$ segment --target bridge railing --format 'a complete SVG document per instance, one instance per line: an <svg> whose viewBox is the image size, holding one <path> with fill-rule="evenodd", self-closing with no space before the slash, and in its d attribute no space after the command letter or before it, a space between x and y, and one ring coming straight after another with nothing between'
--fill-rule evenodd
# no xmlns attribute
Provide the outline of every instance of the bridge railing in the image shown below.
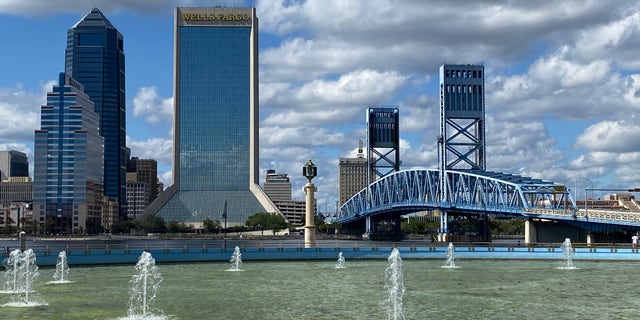
<svg viewBox="0 0 640 320"><path fill-rule="evenodd" d="M575 210L567 209L559 210L540 208L531 208L523 211L524 215L532 216L541 215L562 217L566 219L573 219L580 218L587 219L612 220L630 222L640 222L640 212L624 211L600 210L595 210L583 209Z"/></svg>

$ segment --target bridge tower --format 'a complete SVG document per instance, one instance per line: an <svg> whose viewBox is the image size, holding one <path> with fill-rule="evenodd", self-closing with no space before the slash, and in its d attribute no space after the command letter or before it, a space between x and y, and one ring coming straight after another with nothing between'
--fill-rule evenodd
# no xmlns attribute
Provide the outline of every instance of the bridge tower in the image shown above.
<svg viewBox="0 0 640 320"><path fill-rule="evenodd" d="M367 185L371 185L374 181L400 170L399 141L399 108L367 108L367 140L368 156L367 161L371 172L367 175L368 181ZM369 216L366 221L366 234L373 232L373 224ZM394 226L398 234L400 233L400 220L394 222Z"/></svg>
<svg viewBox="0 0 640 320"><path fill-rule="evenodd" d="M484 87L484 65L462 64L445 64L440 67L440 133L438 137L438 142L440 181L440 198L443 203L449 201L447 191L446 170L486 170L485 137L485 110ZM441 241L446 241L447 225L447 212L443 211L441 215L441 230L446 237Z"/></svg>

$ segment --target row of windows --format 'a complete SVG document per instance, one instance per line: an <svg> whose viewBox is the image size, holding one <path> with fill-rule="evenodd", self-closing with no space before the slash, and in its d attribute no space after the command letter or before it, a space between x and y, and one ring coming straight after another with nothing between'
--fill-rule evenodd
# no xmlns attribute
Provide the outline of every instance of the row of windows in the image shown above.
<svg viewBox="0 0 640 320"><path fill-rule="evenodd" d="M467 93L482 94L482 85L444 85L443 89L445 94L446 93Z"/></svg>
<svg viewBox="0 0 640 320"><path fill-rule="evenodd" d="M482 78L482 70L445 70L445 78Z"/></svg>

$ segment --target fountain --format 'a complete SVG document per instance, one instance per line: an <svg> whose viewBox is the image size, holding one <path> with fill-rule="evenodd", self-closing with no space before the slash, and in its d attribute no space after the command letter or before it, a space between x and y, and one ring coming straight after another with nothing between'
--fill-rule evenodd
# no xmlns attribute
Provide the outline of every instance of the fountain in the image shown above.
<svg viewBox="0 0 640 320"><path fill-rule="evenodd" d="M441 266L444 268L458 268L455 264L455 248L453 244L454 243L449 243L448 247L447 248L445 265Z"/></svg>
<svg viewBox="0 0 640 320"><path fill-rule="evenodd" d="M345 263L345 259L342 252L339 252L338 259L336 263L335 269L336 268L341 269L345 267L344 265Z"/></svg>
<svg viewBox="0 0 640 320"><path fill-rule="evenodd" d="M574 252L572 246L570 238L566 238L563 243L561 247L563 252L564 262L559 268L562 269L576 269L576 268L573 262L573 258Z"/></svg>
<svg viewBox="0 0 640 320"><path fill-rule="evenodd" d="M61 251L58 256L56 266L56 270L53 276L53 281L47 282L50 284L58 284L71 283L74 281L70 281L65 277L68 277L69 271L69 267L68 267L66 251Z"/></svg>
<svg viewBox="0 0 640 320"><path fill-rule="evenodd" d="M38 267L35 263L36 259L35 253L30 249L23 251L17 249L12 251L6 260L5 265L7 270L5 274L5 292L12 294L11 302L3 305L13 307L28 307L46 305L45 303L38 301L37 294L32 291L32 286L35 280L39 276Z"/></svg>
<svg viewBox="0 0 640 320"><path fill-rule="evenodd" d="M391 253L387 260L387 265L385 271L385 287L388 291L388 297L384 302L388 320L401 320L406 319L403 310L403 302L402 302L405 289L404 285L402 267L402 260L397 249L394 247Z"/></svg>
<svg viewBox="0 0 640 320"><path fill-rule="evenodd" d="M240 247L236 246L232 255L230 259L230 263L231 265L230 269L227 270L229 271L242 271L242 265L241 252Z"/></svg>
<svg viewBox="0 0 640 320"><path fill-rule="evenodd" d="M155 315L151 312L153 305L159 286L163 279L155 264L155 260L148 251L143 251L135 267L136 272L132 277L131 281L128 315L125 319L167 319L163 316Z"/></svg>

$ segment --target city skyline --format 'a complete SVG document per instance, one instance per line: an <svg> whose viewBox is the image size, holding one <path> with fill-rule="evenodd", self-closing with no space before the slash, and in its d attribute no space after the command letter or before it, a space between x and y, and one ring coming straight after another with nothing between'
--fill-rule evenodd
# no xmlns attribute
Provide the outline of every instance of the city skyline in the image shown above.
<svg viewBox="0 0 640 320"><path fill-rule="evenodd" d="M416 167L437 168L438 98L438 67L447 62L482 63L485 67L487 169L517 174L585 187L637 187L640 183L635 173L640 169L640 130L633 120L640 109L640 73L633 39L640 35L639 1L619 1L539 3L451 2L427 1L357 1L328 3L324 1L289 2L285 1L221 1L219 5L256 6L260 27L260 182L269 168L290 175L294 199L303 199L301 167L310 158L318 165L318 209L332 211L338 198L338 158L356 156L358 139L366 139L366 107L390 106L400 108L401 170ZM69 0L49 6L46 2L7 1L0 5L0 27L6 30L20 29L6 39L14 50L3 54L11 62L0 80L0 113L8 124L0 129L0 149L25 151L33 163L33 132L39 121L39 110L58 73L63 70L66 30L94 7L98 7L124 36L127 62L127 146L132 149L132 156L157 159L159 175L166 186L170 185L172 113L173 7L214 5L204 1L166 1L161 3L89 1L84 8Z"/></svg>

